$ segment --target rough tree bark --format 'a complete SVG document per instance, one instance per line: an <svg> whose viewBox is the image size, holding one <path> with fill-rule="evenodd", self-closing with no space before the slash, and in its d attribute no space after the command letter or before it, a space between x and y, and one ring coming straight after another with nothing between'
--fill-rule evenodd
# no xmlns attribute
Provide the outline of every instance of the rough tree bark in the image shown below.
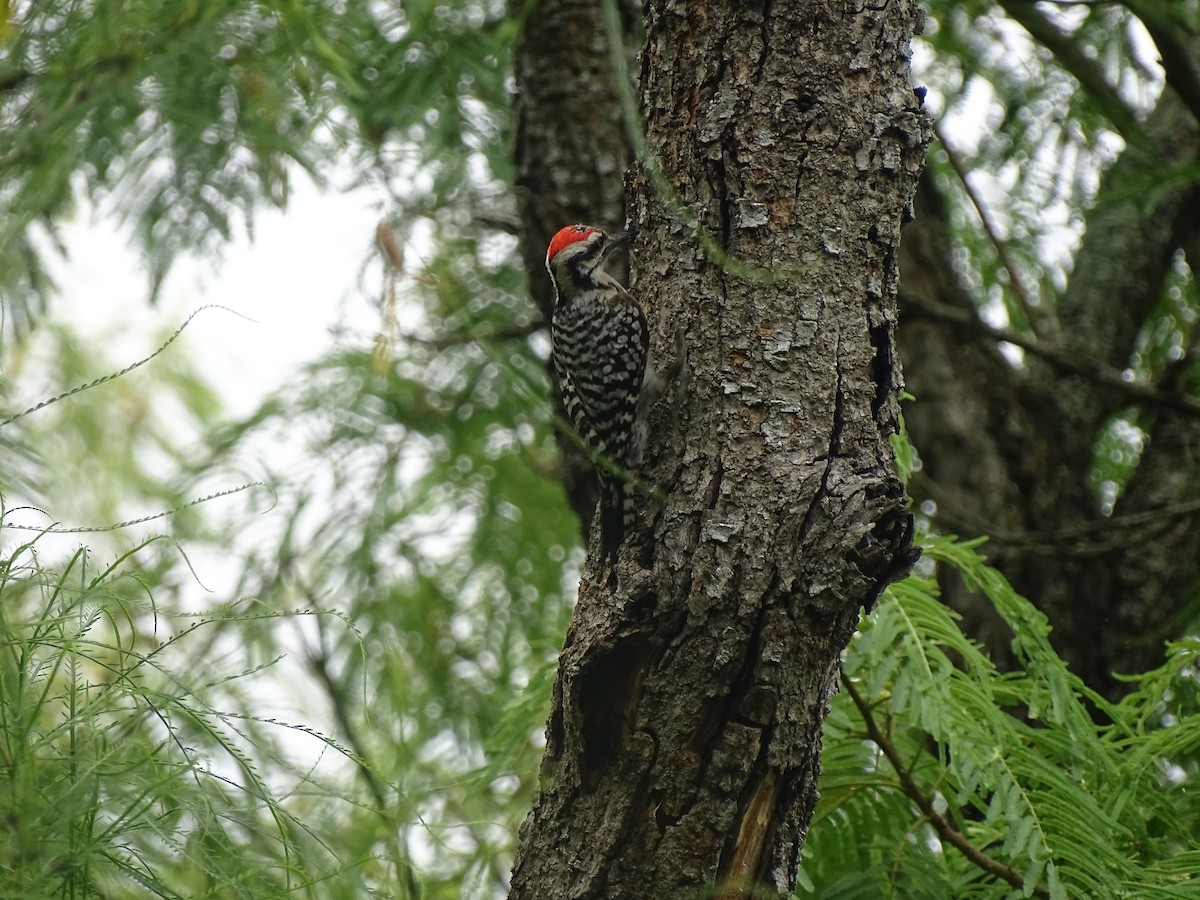
<svg viewBox="0 0 1200 900"><path fill-rule="evenodd" d="M650 2L641 81L648 151L670 188L643 170L630 182L631 222L638 230L633 289L650 307L655 344L663 352L682 323L689 348L689 391L683 405L658 409L645 479L666 493L663 502L647 500L612 590L591 554L562 654L541 774L542 792L522 829L510 896L535 899L673 897L711 885L726 898L793 888L799 849L814 807L822 720L860 610L912 565L911 516L891 456L900 376L894 341L897 242L928 143L927 125L909 81L908 44L920 12L910 0L872 6L799 2L680 4Z"/></svg>

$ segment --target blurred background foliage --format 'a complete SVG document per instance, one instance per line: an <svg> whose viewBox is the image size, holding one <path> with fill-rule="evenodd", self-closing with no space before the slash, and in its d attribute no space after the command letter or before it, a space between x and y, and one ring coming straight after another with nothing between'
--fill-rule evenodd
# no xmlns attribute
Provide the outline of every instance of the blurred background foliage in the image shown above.
<svg viewBox="0 0 1200 900"><path fill-rule="evenodd" d="M513 178L512 51L534 3L440 2L15 0L0 6L0 293L0 529L0 896L481 897L502 895L517 830L532 797L552 673L582 560L580 529L561 488L546 366L548 342L518 254ZM823 803L805 855L801 894L834 897L1007 897L1013 886L955 847L957 837L1051 896L1193 896L1200 860L1193 793L1199 761L1194 618L1179 621L1173 654L1117 705L1071 676L1045 638L1046 621L961 545L930 537L931 568L892 591L847 655L846 684L829 718ZM1145 122L1165 83L1139 16L1196 44L1197 4L1041 4L933 3L915 61L946 144L931 151L930 168L948 205L957 270L986 322L1017 340L1054 334L1054 314L1083 234L1104 173L1126 146L1154 145ZM86 202L121 221L144 264L149 303L179 254L214 254L264 206L284 206L298 177L326 186L367 185L387 207L377 237L385 290L363 289L379 317L378 335L345 334L245 418L230 419L194 345L176 340L136 370L19 417L23 399L45 400L128 366L106 352L104 337L52 324L54 262L70 254L59 229ZM1199 303L1191 270L1182 256L1146 323L1127 378L1146 383L1189 355ZM982 585L1019 643L1016 669L997 670L936 600L935 565ZM1097 440L1091 484L1110 507L1137 469L1146 416L1125 408ZM1124 190L1147 196L1200 173L1178 165ZM171 509L175 514L130 527L108 527ZM1010 342L1015 366L1041 364ZM230 499L194 502L248 484Z"/></svg>

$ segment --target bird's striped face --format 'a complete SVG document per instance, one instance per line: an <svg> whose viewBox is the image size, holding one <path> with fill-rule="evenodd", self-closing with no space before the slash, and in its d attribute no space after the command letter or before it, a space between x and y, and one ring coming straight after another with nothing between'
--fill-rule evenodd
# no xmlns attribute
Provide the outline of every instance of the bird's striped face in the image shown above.
<svg viewBox="0 0 1200 900"><path fill-rule="evenodd" d="M547 269L560 290L569 293L592 284L597 277L597 271L611 250L629 238L625 233L610 235L601 229L585 225L572 225L560 229L553 237L548 247L546 263Z"/></svg>

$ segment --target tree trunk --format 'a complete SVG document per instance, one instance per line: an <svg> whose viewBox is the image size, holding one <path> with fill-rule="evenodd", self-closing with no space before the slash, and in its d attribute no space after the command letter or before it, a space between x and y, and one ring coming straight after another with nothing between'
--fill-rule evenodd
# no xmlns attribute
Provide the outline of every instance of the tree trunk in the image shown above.
<svg viewBox="0 0 1200 900"><path fill-rule="evenodd" d="M871 7L796 2L677 4L651 1L641 81L649 165L631 180L629 200L637 236L633 290L648 309L660 359L682 325L689 350L688 394L682 404L659 404L643 478L666 495L647 501L611 585L593 547L560 662L542 767L542 792L522 829L510 896L530 899L671 897L715 885L721 897L793 889L798 853L815 804L822 719L836 685L840 654L856 627L859 611L912 565L911 520L892 454L900 376L894 341L898 230L923 163L928 127L908 80L908 48L919 10L907 0Z"/></svg>
<svg viewBox="0 0 1200 900"><path fill-rule="evenodd" d="M1129 364L1150 310L1160 300L1177 252L1183 248L1194 267L1200 195L1187 179L1176 179L1147 194L1143 187L1166 171L1186 171L1200 160L1200 128L1169 90L1144 125L1151 139L1147 147L1131 145L1103 178L1068 285L1052 315L1058 319L1048 336L1029 344L1024 367L1013 366L999 354L997 337L977 316L976 301L956 270L947 206L928 177L919 189L916 221L907 229L902 254L902 345L910 389L917 399L907 412L907 423L924 465L913 494L937 501L936 523L964 536L989 535L988 560L1049 616L1056 648L1087 685L1115 700L1129 688L1113 674L1142 672L1162 662L1164 641L1177 635L1180 619L1194 603L1194 586L1200 578L1200 506L1178 502L1195 497L1200 485L1195 448L1200 436L1200 417L1135 399L1113 382ZM1111 415L1139 405L1153 425L1137 471L1109 518L1104 514L1091 472L1097 445ZM1003 666L1011 663L1010 635L987 602L950 573L942 577L944 597L965 616L964 629L983 640L993 658ZM1167 378L1158 387L1169 397L1181 386Z"/></svg>

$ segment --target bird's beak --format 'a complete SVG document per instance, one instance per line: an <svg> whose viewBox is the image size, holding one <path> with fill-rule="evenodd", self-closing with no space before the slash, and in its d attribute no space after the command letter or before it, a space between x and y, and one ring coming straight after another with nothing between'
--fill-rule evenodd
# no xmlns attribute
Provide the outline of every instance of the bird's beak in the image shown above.
<svg viewBox="0 0 1200 900"><path fill-rule="evenodd" d="M615 246L628 245L634 239L635 232L630 230L613 233L609 236L610 242Z"/></svg>

